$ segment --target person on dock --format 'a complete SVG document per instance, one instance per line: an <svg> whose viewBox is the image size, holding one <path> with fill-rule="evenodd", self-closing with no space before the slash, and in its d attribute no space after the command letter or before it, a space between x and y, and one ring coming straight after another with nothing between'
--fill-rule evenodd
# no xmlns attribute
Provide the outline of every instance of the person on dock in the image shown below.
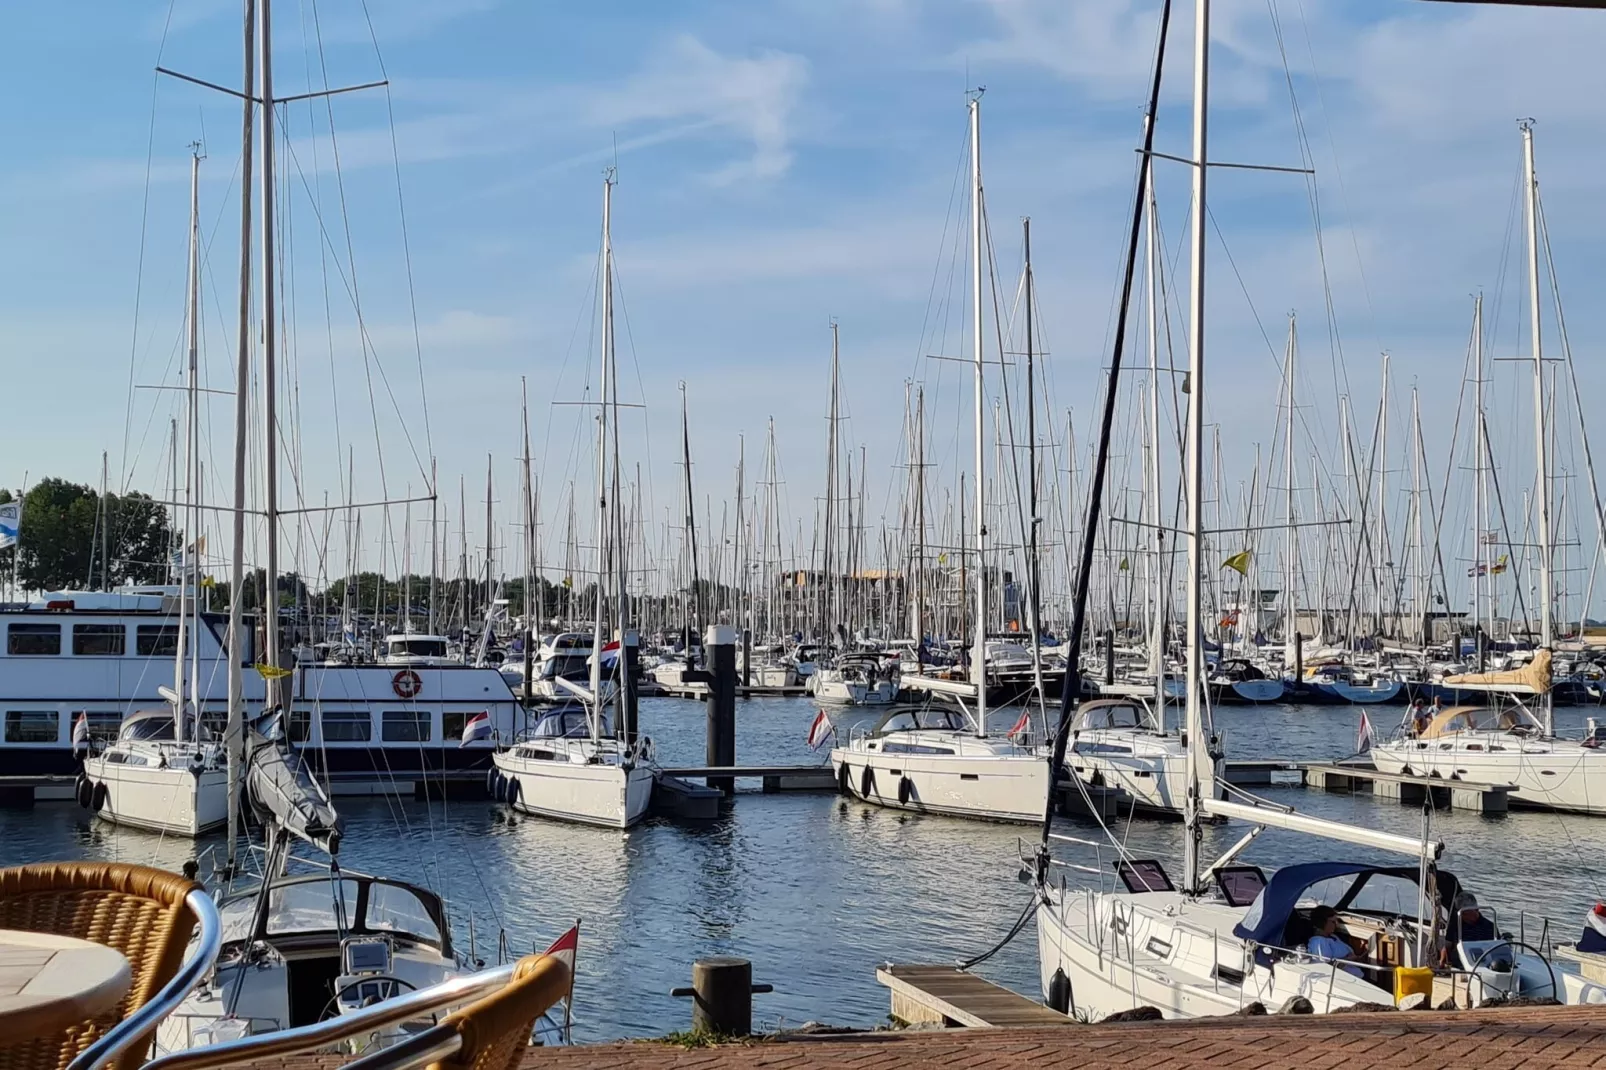
<svg viewBox="0 0 1606 1070"><path fill-rule="evenodd" d="M1355 950L1344 937L1338 935L1339 916L1331 906L1321 905L1311 909L1310 920L1315 933L1307 943L1305 949L1308 953L1321 959L1340 963L1340 968L1356 977L1364 977L1364 972L1359 966L1343 964L1357 958Z"/></svg>

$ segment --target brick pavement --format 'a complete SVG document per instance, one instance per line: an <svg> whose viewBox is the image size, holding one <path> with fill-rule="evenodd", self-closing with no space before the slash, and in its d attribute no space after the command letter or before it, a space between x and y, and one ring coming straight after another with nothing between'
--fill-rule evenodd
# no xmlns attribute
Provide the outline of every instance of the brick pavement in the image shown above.
<svg viewBox="0 0 1606 1070"><path fill-rule="evenodd" d="M1102 1070L1106 1068L1245 1070L1363 1070L1374 1066L1400 1070L1500 1070L1524 1068L1606 1066L1606 1008L1602 1007L1530 1008L1449 1013L1421 1012L1239 1018L1042 1028L966 1029L785 1038L689 1049L652 1042L628 1042L555 1049L529 1049L521 1070L893 1070L934 1067L944 1070ZM343 1061L333 1056L304 1056L276 1060L255 1070L331 1070Z"/></svg>

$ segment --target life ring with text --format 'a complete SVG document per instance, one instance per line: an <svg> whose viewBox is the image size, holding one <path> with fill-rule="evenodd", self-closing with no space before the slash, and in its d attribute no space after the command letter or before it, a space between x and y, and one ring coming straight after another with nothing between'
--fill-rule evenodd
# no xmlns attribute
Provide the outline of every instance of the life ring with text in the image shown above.
<svg viewBox="0 0 1606 1070"><path fill-rule="evenodd" d="M394 674L392 680L393 690L397 696L403 699L411 699L417 696L422 691L422 681L418 673L411 669L402 669Z"/></svg>

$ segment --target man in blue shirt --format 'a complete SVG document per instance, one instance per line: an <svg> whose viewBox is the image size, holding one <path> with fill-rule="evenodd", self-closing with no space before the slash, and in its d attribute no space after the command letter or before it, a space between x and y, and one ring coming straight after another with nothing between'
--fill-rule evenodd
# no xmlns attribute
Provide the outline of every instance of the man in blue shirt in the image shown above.
<svg viewBox="0 0 1606 1070"><path fill-rule="evenodd" d="M1355 951L1347 941L1337 935L1339 920L1337 912L1328 906L1322 905L1312 909L1310 918L1315 934L1308 941L1305 950L1319 959L1342 962L1356 959ZM1340 968L1356 977L1364 977L1364 973L1358 966L1341 964Z"/></svg>

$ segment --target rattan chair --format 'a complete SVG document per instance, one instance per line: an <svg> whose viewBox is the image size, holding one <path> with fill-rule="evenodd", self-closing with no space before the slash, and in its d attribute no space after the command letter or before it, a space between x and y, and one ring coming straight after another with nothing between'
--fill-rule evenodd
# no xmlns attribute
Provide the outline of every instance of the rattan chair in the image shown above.
<svg viewBox="0 0 1606 1070"><path fill-rule="evenodd" d="M184 898L200 885L170 872L133 864L84 862L80 863L42 863L0 870L0 928L45 932L91 941L116 950L128 959L133 978L127 995L112 1012L56 1035L30 1038L0 1038L0 1070L63 1070L72 1059L118 1022L159 993L183 963L196 920ZM134 1045L115 1065L115 1070L136 1070L145 1060L149 1041Z"/></svg>
<svg viewBox="0 0 1606 1070"><path fill-rule="evenodd" d="M510 980L504 987L454 1012L441 1021L439 1030L458 1032L462 1046L454 1056L431 1065L430 1070L512 1070L518 1064L538 1018L570 993L570 970L564 961L554 956L534 955L519 960Z"/></svg>

